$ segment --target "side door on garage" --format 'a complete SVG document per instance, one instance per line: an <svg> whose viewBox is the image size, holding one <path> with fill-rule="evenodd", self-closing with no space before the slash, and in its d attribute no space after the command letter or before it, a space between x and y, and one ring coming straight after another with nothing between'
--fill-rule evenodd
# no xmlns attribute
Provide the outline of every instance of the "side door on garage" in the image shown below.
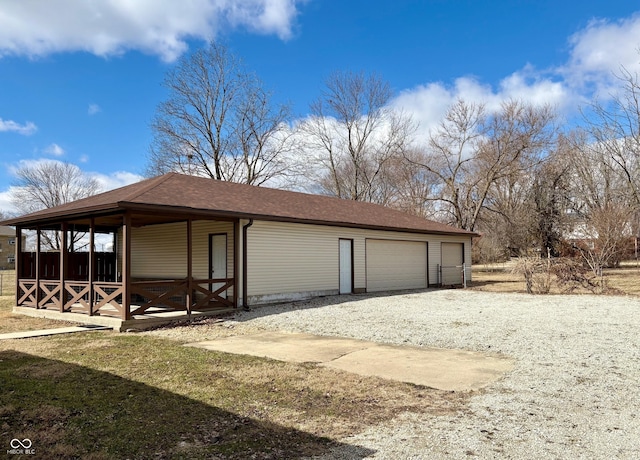
<svg viewBox="0 0 640 460"><path fill-rule="evenodd" d="M353 261L354 257L353 250L353 239L339 239L339 294L349 294L353 292L354 276L354 265Z"/></svg>
<svg viewBox="0 0 640 460"><path fill-rule="evenodd" d="M464 250L464 243L454 242L441 242L441 249L440 283L442 286L462 285L464 281L463 276Z"/></svg>
<svg viewBox="0 0 640 460"><path fill-rule="evenodd" d="M368 292L408 289L419 289L428 287L428 242L374 239L366 239L366 280Z"/></svg>

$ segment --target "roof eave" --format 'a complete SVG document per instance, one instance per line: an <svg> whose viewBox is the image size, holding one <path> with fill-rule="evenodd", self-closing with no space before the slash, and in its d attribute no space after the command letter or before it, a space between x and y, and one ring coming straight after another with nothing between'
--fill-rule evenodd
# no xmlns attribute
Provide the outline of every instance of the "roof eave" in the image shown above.
<svg viewBox="0 0 640 460"><path fill-rule="evenodd" d="M110 203L108 204L76 209L68 211L54 211L50 213L34 215L26 215L10 219L0 222L0 225L19 226L21 227L44 224L48 224L60 221L61 218L68 219L74 219L112 212L120 210L117 203Z"/></svg>
<svg viewBox="0 0 640 460"><path fill-rule="evenodd" d="M301 223L315 225L389 231L456 236L479 237L477 233L465 231L448 231L398 227L312 219L296 218L292 217L222 210L208 210L183 206L174 206L158 205L128 201L120 201L115 203L111 203L65 211L54 212L32 216L27 215L2 221L0 225L19 226L23 227L37 225L44 225L58 222L63 219L69 220L100 215L108 213L130 211L150 212L157 211L170 212L175 214L192 215L210 218L220 217L230 219L252 219L268 221L295 223Z"/></svg>

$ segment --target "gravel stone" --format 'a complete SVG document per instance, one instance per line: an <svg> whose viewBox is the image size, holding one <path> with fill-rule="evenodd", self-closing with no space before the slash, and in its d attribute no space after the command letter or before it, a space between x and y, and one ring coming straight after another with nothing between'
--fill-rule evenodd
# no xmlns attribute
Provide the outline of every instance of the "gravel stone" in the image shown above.
<svg viewBox="0 0 640 460"><path fill-rule="evenodd" d="M384 459L507 458L512 459L550 458L559 459L638 459L640 455L640 301L637 297L578 295L539 296L461 290L435 290L373 296L337 296L259 308L249 312L240 312L227 322L238 333L265 329L348 337L392 344L461 349L504 354L516 359L515 368L500 380L478 392L472 397L468 411L441 416L407 413L339 441L348 445L329 452L317 459L343 459L362 458L362 447L375 452L365 458Z"/></svg>

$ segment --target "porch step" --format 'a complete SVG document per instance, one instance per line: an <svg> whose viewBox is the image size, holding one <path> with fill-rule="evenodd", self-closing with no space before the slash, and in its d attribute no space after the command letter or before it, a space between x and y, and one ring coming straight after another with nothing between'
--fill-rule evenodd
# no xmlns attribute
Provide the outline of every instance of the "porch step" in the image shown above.
<svg viewBox="0 0 640 460"><path fill-rule="evenodd" d="M53 335L62 334L81 332L85 332L101 330L112 330L113 328L108 326L92 325L83 325L77 326L60 328L26 331L22 331L0 334L0 340L28 338Z"/></svg>

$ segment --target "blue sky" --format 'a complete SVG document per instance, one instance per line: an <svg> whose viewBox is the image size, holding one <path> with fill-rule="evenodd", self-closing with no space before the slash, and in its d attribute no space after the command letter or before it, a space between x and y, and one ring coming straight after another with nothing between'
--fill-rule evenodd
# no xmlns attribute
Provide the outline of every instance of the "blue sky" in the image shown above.
<svg viewBox="0 0 640 460"><path fill-rule="evenodd" d="M78 2L74 0L2 0L0 8L0 210L12 211L8 199L14 168L22 163L52 159L70 162L97 176L106 189L136 181L144 172L151 135L149 124L156 108L166 95L161 83L165 73L181 55L204 45L208 39L223 40L264 82L278 101L291 102L296 118L305 117L310 102L319 96L325 78L335 70L374 71L390 83L397 95L391 103L409 112L425 131L435 124L457 96L495 106L508 97L554 104L569 121L577 115L579 106L597 95L603 99L616 90L613 75L623 65L631 71L640 70L640 8L627 0L536 1L418 0L348 0L194 0L185 3L172 0L104 0L100 2Z"/></svg>

